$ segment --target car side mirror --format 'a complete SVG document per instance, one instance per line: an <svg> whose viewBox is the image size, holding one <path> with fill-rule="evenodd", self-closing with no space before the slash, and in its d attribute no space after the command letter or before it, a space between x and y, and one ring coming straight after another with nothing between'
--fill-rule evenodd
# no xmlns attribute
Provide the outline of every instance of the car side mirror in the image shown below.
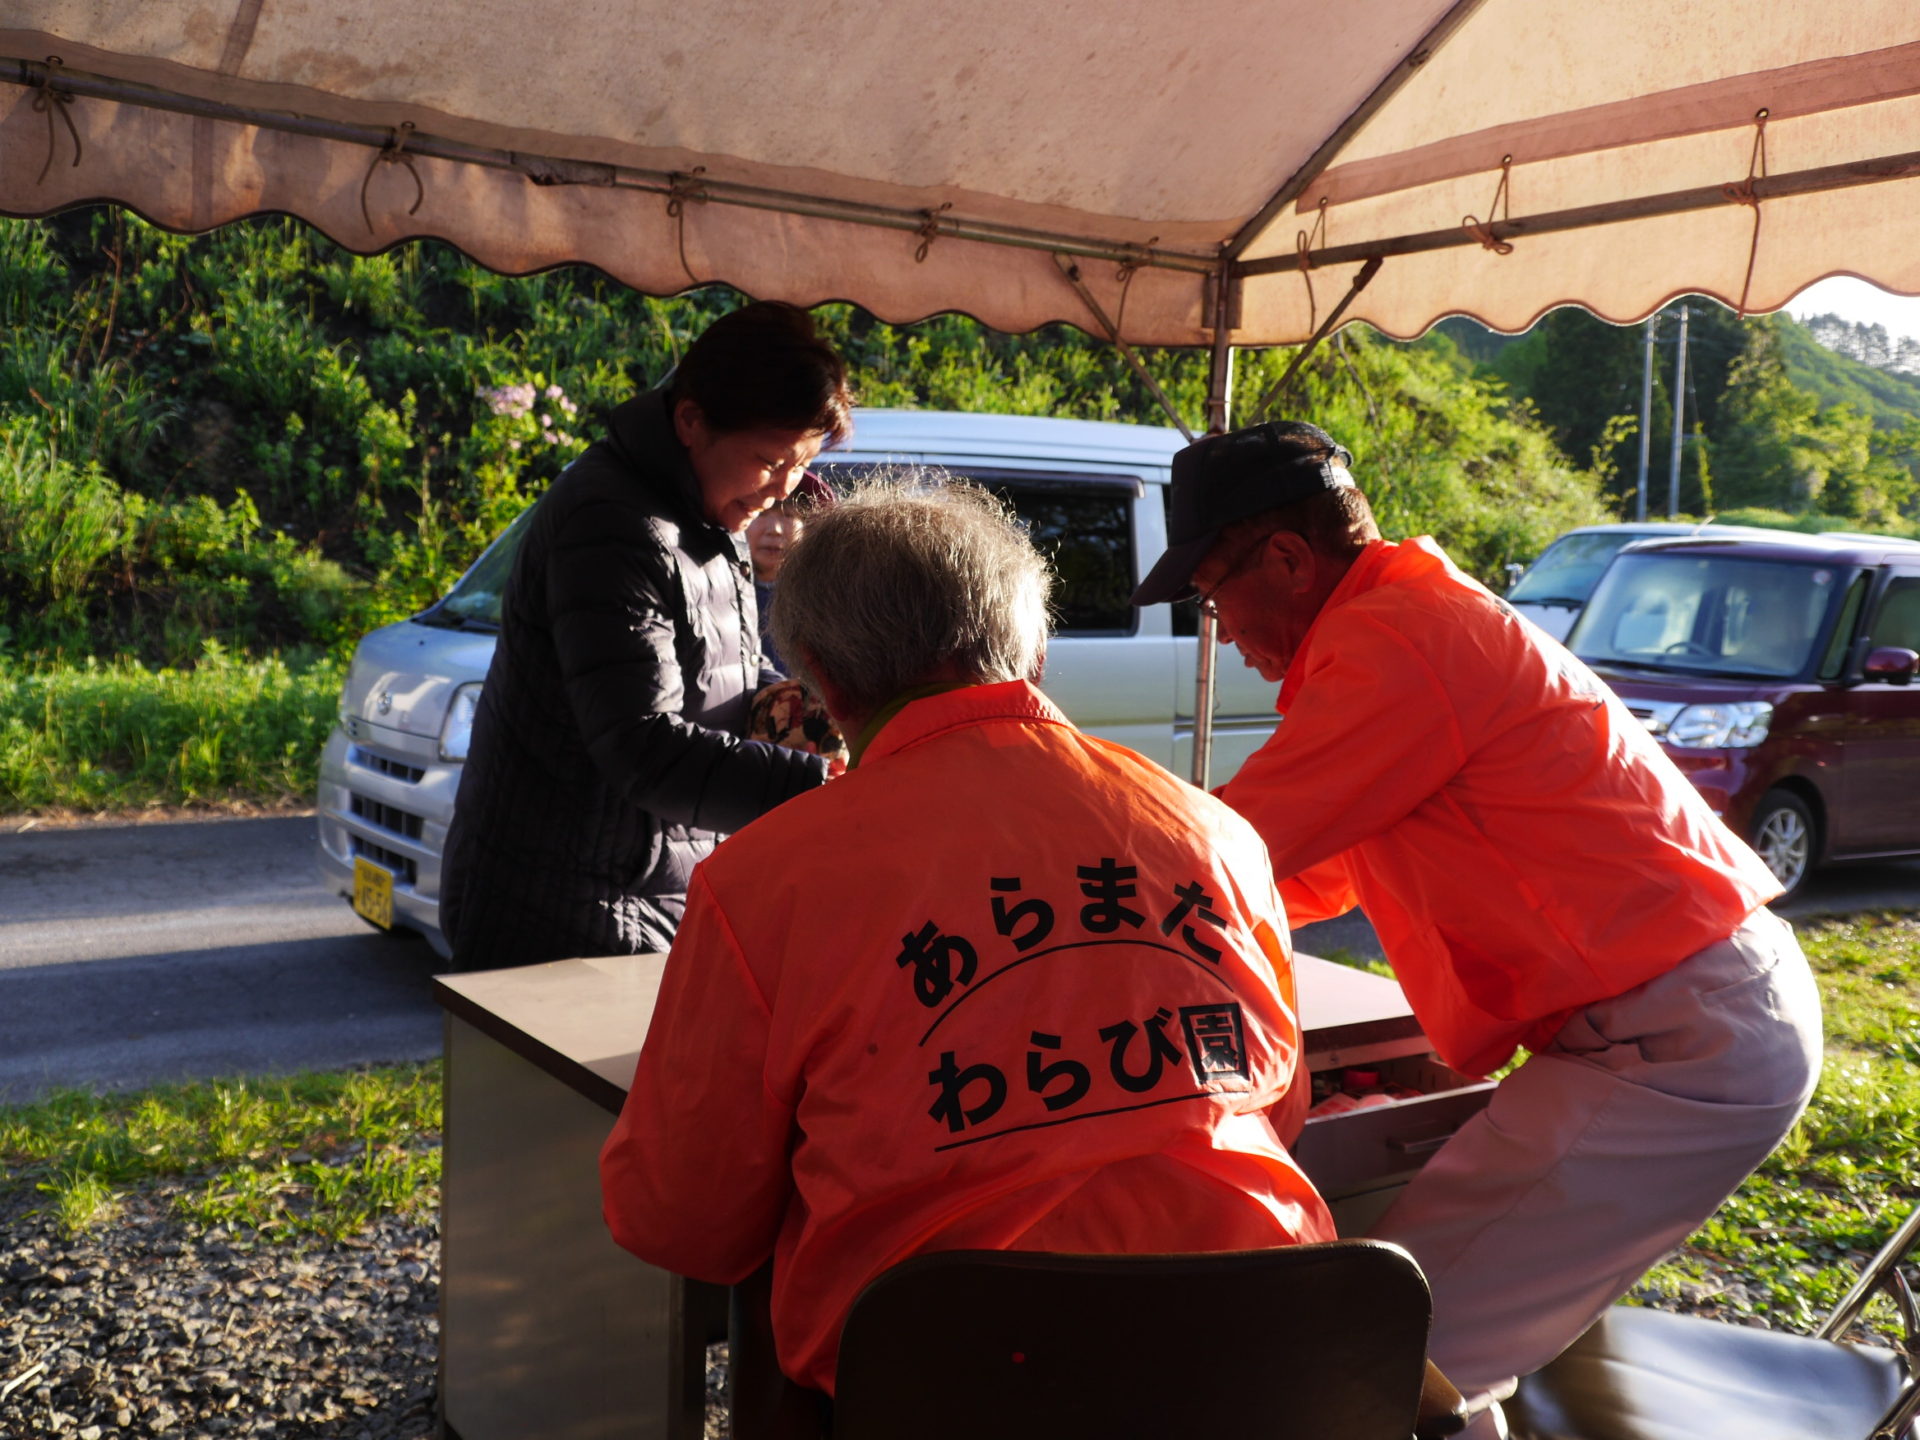
<svg viewBox="0 0 1920 1440"><path fill-rule="evenodd" d="M1909 684L1920 669L1920 653L1901 647L1881 647L1870 651L1861 670L1866 680L1898 685Z"/></svg>

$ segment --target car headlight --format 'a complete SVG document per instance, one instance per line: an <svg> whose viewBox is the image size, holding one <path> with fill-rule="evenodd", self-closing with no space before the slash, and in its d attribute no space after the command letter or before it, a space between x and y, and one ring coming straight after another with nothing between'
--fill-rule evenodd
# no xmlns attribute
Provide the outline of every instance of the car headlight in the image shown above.
<svg viewBox="0 0 1920 1440"><path fill-rule="evenodd" d="M1675 716L1663 737L1671 744L1692 748L1749 748L1759 745L1768 734L1773 706L1768 702L1747 701L1691 705Z"/></svg>
<svg viewBox="0 0 1920 1440"><path fill-rule="evenodd" d="M442 761L463 762L467 757L482 687L480 681L460 685L454 693L440 733L439 754Z"/></svg>

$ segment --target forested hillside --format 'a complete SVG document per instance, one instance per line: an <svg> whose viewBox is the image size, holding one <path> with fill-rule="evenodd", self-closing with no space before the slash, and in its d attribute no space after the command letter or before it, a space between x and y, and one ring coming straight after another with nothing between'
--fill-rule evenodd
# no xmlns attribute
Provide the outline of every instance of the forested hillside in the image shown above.
<svg viewBox="0 0 1920 1440"><path fill-rule="evenodd" d="M171 665L194 661L212 640L229 652L338 653L370 625L421 608L590 441L607 409L664 374L688 339L738 296L716 288L666 300L639 297L584 269L511 280L483 271L446 247L422 244L359 259L292 221L259 221L195 239L164 234L123 213L101 210L0 227L0 653L47 660L123 655ZM1490 579L1568 526L1604 517L1591 477L1566 461L1534 417L1440 337L1406 348L1353 332L1328 347L1305 372L1293 408L1321 420L1350 443L1390 530L1433 530ZM1165 419L1111 347L1064 326L1013 338L955 316L894 329L848 306L827 306L819 319L850 357L861 403L1079 416L1161 425ZM1205 358L1196 352L1148 352L1147 360L1191 420L1201 414ZM1285 354L1247 357L1237 372L1242 405L1267 387Z"/></svg>
<svg viewBox="0 0 1920 1440"><path fill-rule="evenodd" d="M1717 514L1809 528L1869 528L1911 534L1920 508L1920 379L1896 369L1904 353L1882 333L1862 339L1830 316L1816 322L1839 354L1786 314L1741 319L1713 301L1686 301L1690 321L1679 508L1691 515ZM1594 466L1615 506L1627 513L1637 477L1645 329L1607 325L1581 310L1561 308L1521 337L1493 336L1468 322L1448 321L1444 327L1482 367L1532 404L1566 452ZM1661 315L1654 365L1649 514L1664 513L1668 491L1679 305ZM1856 354L1886 359L1886 366L1864 363Z"/></svg>

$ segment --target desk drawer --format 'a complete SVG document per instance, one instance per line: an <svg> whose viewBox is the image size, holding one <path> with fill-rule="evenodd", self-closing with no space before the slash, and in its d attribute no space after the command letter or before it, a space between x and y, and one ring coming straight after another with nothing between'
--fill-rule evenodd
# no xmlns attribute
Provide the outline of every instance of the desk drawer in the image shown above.
<svg viewBox="0 0 1920 1440"><path fill-rule="evenodd" d="M1326 1117L1310 1118L1292 1151L1303 1169L1328 1201L1404 1183L1465 1121L1487 1104L1496 1082L1473 1080L1433 1059L1408 1057L1373 1065L1384 1081L1424 1092L1415 1097Z"/></svg>

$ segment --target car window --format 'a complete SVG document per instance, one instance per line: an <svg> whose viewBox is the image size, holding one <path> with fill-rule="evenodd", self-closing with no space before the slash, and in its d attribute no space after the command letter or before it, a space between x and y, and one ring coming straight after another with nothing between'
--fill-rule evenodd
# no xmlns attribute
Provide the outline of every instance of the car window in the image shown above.
<svg viewBox="0 0 1920 1440"><path fill-rule="evenodd" d="M499 627L502 593L534 507L528 506L493 542L430 613L433 619L447 623Z"/></svg>
<svg viewBox="0 0 1920 1440"><path fill-rule="evenodd" d="M988 481L989 486L1011 503L1035 544L1051 561L1057 576L1054 604L1058 634L1131 634L1138 614L1130 602L1133 585L1132 481L1120 486L1072 483L1057 485Z"/></svg>
<svg viewBox="0 0 1920 1440"><path fill-rule="evenodd" d="M1870 582L1870 573L1862 572L1849 586L1836 624L1817 673L1820 680L1827 681L1838 680L1845 666L1855 628Z"/></svg>
<svg viewBox="0 0 1920 1440"><path fill-rule="evenodd" d="M1543 603L1554 601L1576 604L1585 603L1612 557L1628 544L1648 537L1638 533L1567 534L1549 546L1507 594L1509 601Z"/></svg>
<svg viewBox="0 0 1920 1440"><path fill-rule="evenodd" d="M1920 577L1897 576L1890 583L1883 595L1868 633L1873 647L1899 647L1920 652Z"/></svg>
<svg viewBox="0 0 1920 1440"><path fill-rule="evenodd" d="M1772 677L1797 675L1806 667L1814 639L1833 600L1838 574L1828 566L1656 552L1620 555L1604 576L1569 637L1569 646L1584 660L1650 669Z"/></svg>
<svg viewBox="0 0 1920 1440"><path fill-rule="evenodd" d="M958 476L983 486L1008 503L1055 571L1054 607L1058 636L1133 634L1138 615L1130 601L1133 588L1133 504L1142 482L1128 476L1056 474L934 467L937 474ZM814 466L816 471L840 489L880 467L855 462Z"/></svg>

